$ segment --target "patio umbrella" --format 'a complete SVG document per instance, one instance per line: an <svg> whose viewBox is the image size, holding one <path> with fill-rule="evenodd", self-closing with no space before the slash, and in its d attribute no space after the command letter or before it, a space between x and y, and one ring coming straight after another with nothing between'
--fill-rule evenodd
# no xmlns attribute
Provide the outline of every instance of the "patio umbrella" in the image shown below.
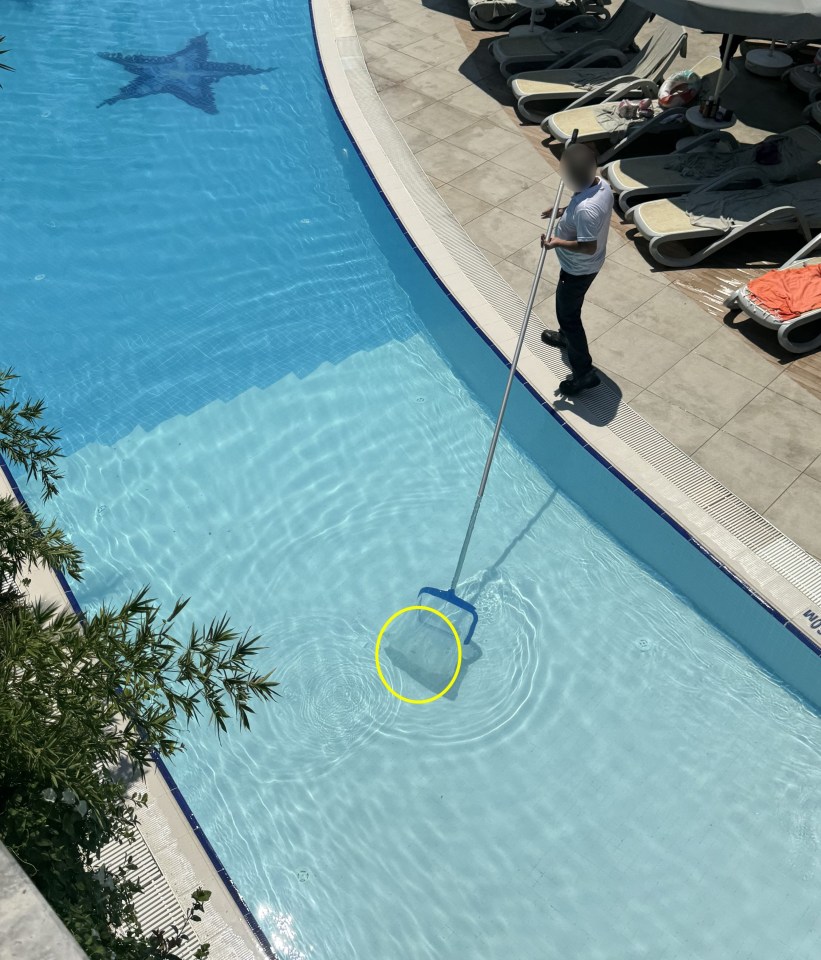
<svg viewBox="0 0 821 960"><path fill-rule="evenodd" d="M790 41L821 38L821 0L633 0L640 6L674 23L711 33L726 34Z"/></svg>
<svg viewBox="0 0 821 960"><path fill-rule="evenodd" d="M776 38L787 41L821 38L821 0L633 0L640 6L672 22L706 32L756 38ZM716 83L716 98L722 88L731 46L729 41L725 46L722 68Z"/></svg>

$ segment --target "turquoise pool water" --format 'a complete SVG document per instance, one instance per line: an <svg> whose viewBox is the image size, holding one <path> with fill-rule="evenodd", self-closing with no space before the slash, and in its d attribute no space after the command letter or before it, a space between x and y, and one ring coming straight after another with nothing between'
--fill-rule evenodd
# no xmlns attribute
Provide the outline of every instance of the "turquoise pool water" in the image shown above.
<svg viewBox="0 0 821 960"><path fill-rule="evenodd" d="M518 386L468 563L463 591L480 609L480 626L454 695L425 708L401 704L380 686L373 663L374 639L381 623L426 583L447 586L475 492L505 371L431 280L379 199L333 112L317 65L305 3L147 3L111 2L102 12L71 5L13 4L3 24L18 72L5 81L6 358L49 403L69 453L59 513L90 561L77 596L89 608L149 581L161 599L190 594L200 620L226 611L263 634L284 696L259 711L251 733L217 742L206 729L192 729L174 775L241 893L284 960L393 960L397 958L816 958L821 945L815 893L819 878L821 743L817 715L749 657L737 643L789 642L791 638L576 446ZM214 82L216 115L166 93L96 107L136 77L96 52L169 55L208 30L209 60L277 69ZM613 531L688 587L690 600L613 536ZM187 100L210 105L200 85L181 66Z"/></svg>

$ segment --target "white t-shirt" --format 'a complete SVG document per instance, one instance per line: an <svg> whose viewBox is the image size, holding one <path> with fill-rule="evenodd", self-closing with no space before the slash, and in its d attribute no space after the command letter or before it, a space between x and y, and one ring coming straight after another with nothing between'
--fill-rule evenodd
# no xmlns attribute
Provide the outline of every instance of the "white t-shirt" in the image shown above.
<svg viewBox="0 0 821 960"><path fill-rule="evenodd" d="M557 238L584 242L597 241L597 249L593 255L586 255L578 251L557 247L556 252L561 268L569 274L582 275L597 273L604 264L609 225L614 203L612 188L600 177L597 182L585 189L574 194L555 228L554 234Z"/></svg>

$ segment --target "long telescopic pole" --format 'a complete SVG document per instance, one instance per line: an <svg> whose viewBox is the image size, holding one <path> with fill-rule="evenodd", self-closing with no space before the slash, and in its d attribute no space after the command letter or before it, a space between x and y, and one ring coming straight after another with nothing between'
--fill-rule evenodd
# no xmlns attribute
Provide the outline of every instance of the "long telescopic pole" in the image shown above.
<svg viewBox="0 0 821 960"><path fill-rule="evenodd" d="M547 248L542 244L540 256L527 302L518 339L511 362L509 374L486 460L478 492L449 591L455 592L463 567L485 490L518 364L546 257ZM552 237L565 182L560 179L546 234L548 240ZM575 142L578 131L574 130L569 143Z"/></svg>

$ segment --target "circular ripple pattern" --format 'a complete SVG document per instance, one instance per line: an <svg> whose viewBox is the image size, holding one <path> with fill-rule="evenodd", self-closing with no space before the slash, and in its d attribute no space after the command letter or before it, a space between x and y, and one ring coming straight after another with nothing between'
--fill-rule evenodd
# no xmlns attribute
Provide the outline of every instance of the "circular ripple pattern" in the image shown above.
<svg viewBox="0 0 821 960"><path fill-rule="evenodd" d="M411 742L422 741L437 745L464 744L481 740L488 743L510 735L535 707L548 685L549 673L544 642L546 624L540 611L509 582L498 577L485 584L466 582L459 592L467 599L474 597L479 619L475 639L464 648L462 670L452 690L433 705L403 705L389 732L391 736Z"/></svg>
<svg viewBox="0 0 821 960"><path fill-rule="evenodd" d="M378 682L374 666L372 641L364 627L333 618L317 616L291 619L265 630L265 635L277 638L270 659L276 665L276 678L282 682L283 695L276 709L266 713L271 720L271 730L262 732L275 754L266 778L269 782L292 781L321 774L342 761L392 721L399 705Z"/></svg>

